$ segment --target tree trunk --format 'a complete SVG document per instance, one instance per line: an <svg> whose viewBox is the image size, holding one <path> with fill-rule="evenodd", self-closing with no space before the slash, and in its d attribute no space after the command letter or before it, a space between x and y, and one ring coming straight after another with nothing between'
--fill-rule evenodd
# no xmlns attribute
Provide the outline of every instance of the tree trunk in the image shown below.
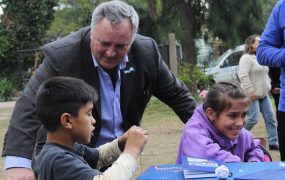
<svg viewBox="0 0 285 180"><path fill-rule="evenodd" d="M182 32L181 36L181 40L183 56L183 60L188 62L192 64L196 64L196 51L194 39L194 29L193 27L195 26L193 13L190 7L190 5L188 1L183 0L179 0L180 21L181 31Z"/></svg>

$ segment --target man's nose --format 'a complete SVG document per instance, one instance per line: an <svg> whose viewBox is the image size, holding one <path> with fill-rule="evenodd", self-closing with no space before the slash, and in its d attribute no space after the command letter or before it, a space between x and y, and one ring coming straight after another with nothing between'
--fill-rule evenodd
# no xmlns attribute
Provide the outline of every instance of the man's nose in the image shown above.
<svg viewBox="0 0 285 180"><path fill-rule="evenodd" d="M106 51L106 55L109 57L113 57L117 54L116 49L114 46L112 46L108 47L108 49Z"/></svg>

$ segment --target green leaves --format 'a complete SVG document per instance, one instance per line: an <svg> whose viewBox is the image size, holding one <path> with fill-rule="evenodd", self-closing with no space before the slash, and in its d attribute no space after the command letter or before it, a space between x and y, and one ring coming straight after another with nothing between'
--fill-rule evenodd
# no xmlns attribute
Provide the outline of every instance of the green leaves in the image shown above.
<svg viewBox="0 0 285 180"><path fill-rule="evenodd" d="M209 6L207 22L207 27L211 33L213 37L218 37L224 41L227 47L232 47L237 45L242 44L247 37L252 34L261 34L267 21L269 16L268 9L272 10L274 0L250 0L252 1L244 0L233 0L229 1L213 0L206 0Z"/></svg>
<svg viewBox="0 0 285 180"><path fill-rule="evenodd" d="M1 79L0 80L0 101L7 101L12 100L12 97L15 91L13 88L13 87L12 83L5 78Z"/></svg>
<svg viewBox="0 0 285 180"><path fill-rule="evenodd" d="M48 30L46 35L48 39L56 39L56 38L65 36L76 30L80 29L82 27L87 26L90 24L91 20L91 16L95 6L91 1L81 0L60 0L59 2L60 6L57 9L55 13L55 18L51 25L50 29Z"/></svg>
<svg viewBox="0 0 285 180"><path fill-rule="evenodd" d="M3 14L0 18L0 71L3 72L4 70L8 73L19 70L17 69L18 65L17 52L18 50L38 48L42 43L43 38L47 29L48 29L50 24L53 19L53 14L54 12L53 7L57 4L57 0L28 0L24 1L12 0L1 0L0 4L3 9Z"/></svg>
<svg viewBox="0 0 285 180"><path fill-rule="evenodd" d="M205 87L208 87L211 82L211 79L213 79L212 75L206 75L201 67L186 62L182 62L179 67L179 71L178 75L180 80L184 82L192 93L194 94L197 86L197 84L201 85Z"/></svg>

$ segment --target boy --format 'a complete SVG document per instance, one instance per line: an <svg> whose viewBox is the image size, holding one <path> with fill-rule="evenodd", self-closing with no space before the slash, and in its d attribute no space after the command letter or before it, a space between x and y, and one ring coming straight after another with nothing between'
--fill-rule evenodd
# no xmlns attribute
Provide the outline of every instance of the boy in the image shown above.
<svg viewBox="0 0 285 180"><path fill-rule="evenodd" d="M140 155L147 140L147 132L139 127L133 126L119 138L111 142L95 148L90 148L84 145L89 143L94 129L95 120L92 116L93 103L97 102L98 96L94 89L82 80L69 77L55 77L48 80L41 85L36 95L36 112L43 125L47 131L47 142L38 144L34 153L34 159L33 168L36 178L41 180L64 179L130 179L132 175L135 171L137 166L136 158ZM113 164L112 166L102 173L96 169Z"/></svg>

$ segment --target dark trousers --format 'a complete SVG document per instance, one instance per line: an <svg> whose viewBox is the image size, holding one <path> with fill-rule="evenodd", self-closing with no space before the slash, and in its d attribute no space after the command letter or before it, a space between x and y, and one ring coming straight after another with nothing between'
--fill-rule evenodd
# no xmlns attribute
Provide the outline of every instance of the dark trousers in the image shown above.
<svg viewBox="0 0 285 180"><path fill-rule="evenodd" d="M285 112L278 111L277 118L278 124L277 128L278 134L279 144L279 148L281 161L285 161Z"/></svg>
<svg viewBox="0 0 285 180"><path fill-rule="evenodd" d="M276 109L278 109L279 101L280 94L275 94L271 93L273 98L274 98L274 102L276 107Z"/></svg>

